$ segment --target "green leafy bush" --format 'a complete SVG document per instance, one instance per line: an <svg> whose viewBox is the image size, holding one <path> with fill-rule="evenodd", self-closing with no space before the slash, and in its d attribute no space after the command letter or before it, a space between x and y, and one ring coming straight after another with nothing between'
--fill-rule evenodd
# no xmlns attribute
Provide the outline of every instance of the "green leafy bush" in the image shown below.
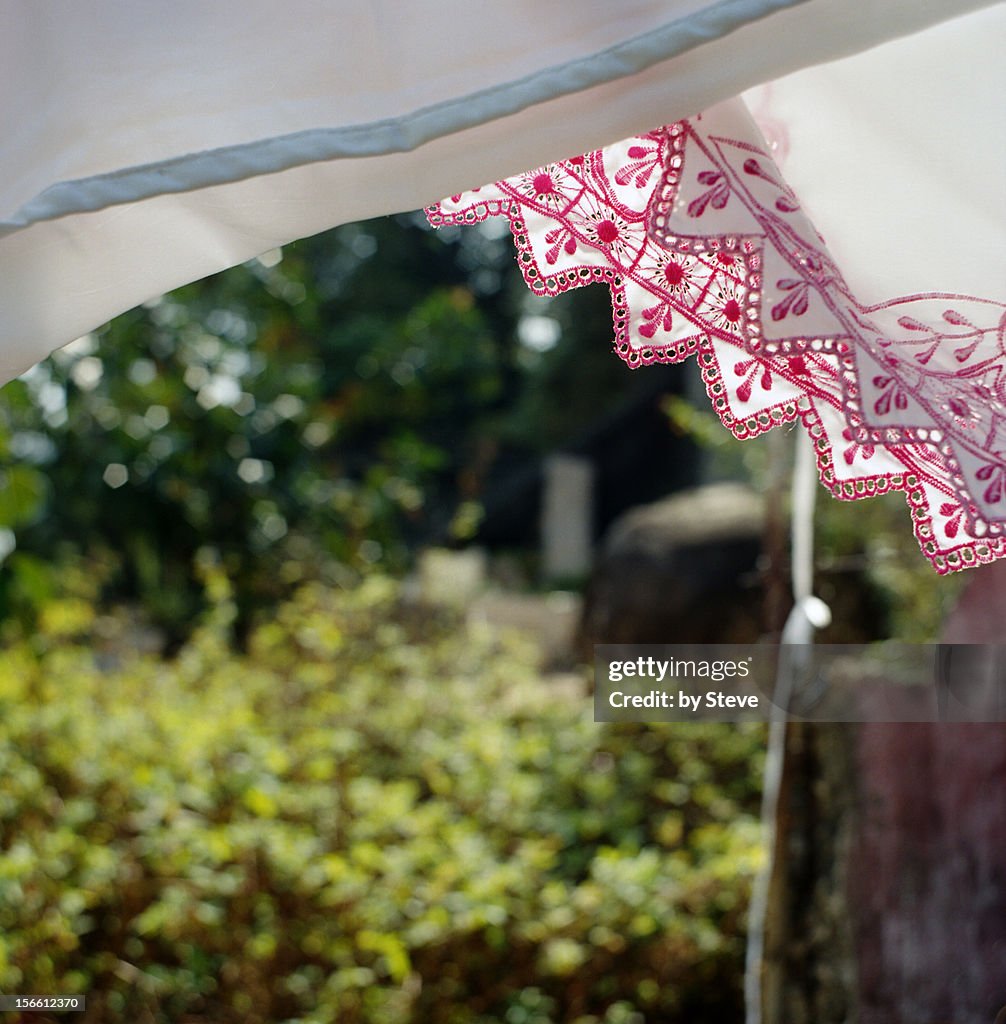
<svg viewBox="0 0 1006 1024"><path fill-rule="evenodd" d="M519 639L470 630L450 615L404 604L396 584L375 575L349 591L308 585L251 635L247 655L230 654L227 631L235 613L225 576L204 559L212 616L171 662L98 650L87 605L69 603L50 615L42 635L10 647L0 665L0 991L88 993L87 1021L253 1022L596 1024L739 1019L743 921L750 880L758 860L757 768L763 736L757 727L597 725L584 695L539 675L533 652Z"/></svg>

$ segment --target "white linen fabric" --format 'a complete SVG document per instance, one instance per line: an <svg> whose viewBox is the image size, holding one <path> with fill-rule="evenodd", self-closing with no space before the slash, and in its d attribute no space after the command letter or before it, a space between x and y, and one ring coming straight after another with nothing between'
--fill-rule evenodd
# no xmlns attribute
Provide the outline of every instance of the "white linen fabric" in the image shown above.
<svg viewBox="0 0 1006 1024"><path fill-rule="evenodd" d="M1000 6L765 85L746 97L761 117L762 132L739 97L611 145L452 195L427 209L431 224L467 225L500 215L509 220L526 283L545 296L594 282L605 282L612 292L614 349L631 367L696 357L719 419L741 439L799 419L813 439L821 481L837 497L850 500L896 489L905 492L920 547L941 574L1006 556L1006 190L1003 186L1003 72L996 48L1006 29L1006 9Z"/></svg>
<svg viewBox="0 0 1006 1024"><path fill-rule="evenodd" d="M424 206L442 196L685 117L758 84L934 26L951 33L947 57L966 69L935 87L947 110L973 111L976 104L968 48L997 14L963 16L989 5L979 0L769 0L620 0L541 0L504 5L453 1L356 4L293 0L281 6L262 0L177 0L169 6L150 0L101 0L81 6L46 0L6 0L0 8L0 379L10 379L51 351L138 303L274 247L349 220ZM790 179L817 174L797 122L826 134L843 111L824 68L799 99L801 73L780 83L769 104L788 124L793 165L783 162ZM855 118L845 118L834 137L868 163L877 136L857 131ZM985 138L967 160L978 167L1002 150ZM967 189L964 179L940 165L932 185ZM953 161L955 144L944 136L945 159ZM983 195L995 188L986 170Z"/></svg>
<svg viewBox="0 0 1006 1024"><path fill-rule="evenodd" d="M825 240L852 291L865 303L883 303L895 296L934 291L1006 298L1006 69L1001 50L1006 36L1006 5L998 5L844 60L806 69L751 91L744 96L764 134L775 144L774 159Z"/></svg>

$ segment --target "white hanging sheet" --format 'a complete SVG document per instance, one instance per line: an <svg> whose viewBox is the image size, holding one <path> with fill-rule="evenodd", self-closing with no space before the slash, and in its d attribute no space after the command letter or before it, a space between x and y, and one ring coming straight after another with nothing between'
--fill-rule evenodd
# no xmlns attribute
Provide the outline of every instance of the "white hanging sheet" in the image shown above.
<svg viewBox="0 0 1006 1024"><path fill-rule="evenodd" d="M0 380L13 377L53 350L146 299L290 241L350 220L415 208L453 192L685 117L761 83L934 26L958 47L982 0L729 0L706 4L695 0L540 0L503 5L453 0L356 4L295 0L279 5L263 0L100 0L82 5L43 0L4 0L0 16ZM940 87L949 107L996 103L974 93L969 63ZM805 119L809 111L780 87L779 117ZM834 109L810 99L809 120L823 131ZM997 150L987 139L968 159L979 165ZM954 150L953 133L942 124L937 145ZM813 87L828 95L826 74Z"/></svg>

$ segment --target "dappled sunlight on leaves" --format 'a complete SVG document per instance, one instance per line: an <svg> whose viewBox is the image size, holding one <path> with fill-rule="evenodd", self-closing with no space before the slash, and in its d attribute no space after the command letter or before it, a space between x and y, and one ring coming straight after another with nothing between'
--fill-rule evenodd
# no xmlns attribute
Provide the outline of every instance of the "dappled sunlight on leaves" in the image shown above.
<svg viewBox="0 0 1006 1024"><path fill-rule="evenodd" d="M211 609L189 643L169 662L141 655L103 672L80 622L72 640L60 625L46 643L13 645L0 667L0 989L86 992L96 1020L317 1021L386 1024L418 1020L566 1022L737 1018L746 896L759 859L757 812L761 729L731 726L596 725L587 700L550 687L531 645L467 628L455 614L404 604L396 583L375 574L349 590L308 583L251 634L247 655L228 653L233 594L209 553L199 563Z"/></svg>

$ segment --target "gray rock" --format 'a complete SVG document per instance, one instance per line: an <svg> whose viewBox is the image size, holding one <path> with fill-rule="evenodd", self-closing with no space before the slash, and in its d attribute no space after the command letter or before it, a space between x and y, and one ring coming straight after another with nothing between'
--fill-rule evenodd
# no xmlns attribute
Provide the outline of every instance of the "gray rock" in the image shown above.
<svg viewBox="0 0 1006 1024"><path fill-rule="evenodd" d="M585 655L594 643L697 643L754 641L761 632L761 589L757 567L766 512L759 494L739 483L718 483L677 494L658 502L631 510L614 522L603 542L586 594L579 646Z"/></svg>

